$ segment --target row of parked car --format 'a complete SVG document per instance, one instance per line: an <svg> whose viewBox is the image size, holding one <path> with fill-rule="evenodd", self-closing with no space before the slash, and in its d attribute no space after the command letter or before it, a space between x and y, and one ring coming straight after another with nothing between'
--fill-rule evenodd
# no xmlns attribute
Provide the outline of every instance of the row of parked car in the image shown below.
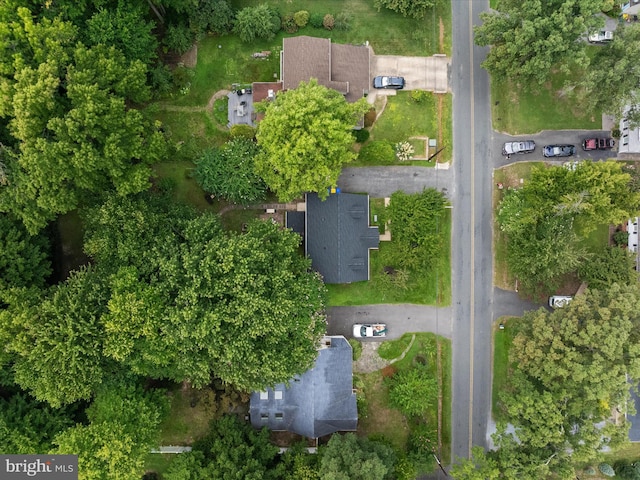
<svg viewBox="0 0 640 480"><path fill-rule="evenodd" d="M508 157L514 154L524 154L533 152L536 147L534 140L526 140L528 141L506 142L503 146L502 154ZM575 145L567 144L558 144L554 145L547 145L543 147L543 155L546 157L567 157L575 155L576 151ZM582 143L582 147L584 151L597 150L607 150L612 149L615 145L615 140L611 138L585 138Z"/></svg>

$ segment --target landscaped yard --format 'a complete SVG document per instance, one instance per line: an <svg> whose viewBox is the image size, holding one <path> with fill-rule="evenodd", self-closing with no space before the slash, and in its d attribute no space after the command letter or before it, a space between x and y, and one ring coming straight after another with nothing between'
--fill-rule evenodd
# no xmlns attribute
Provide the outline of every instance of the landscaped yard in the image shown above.
<svg viewBox="0 0 640 480"><path fill-rule="evenodd" d="M421 56L442 53L451 54L451 8L449 0L439 1L436 7L422 21L406 18L399 14L383 9L379 13L371 0L317 0L313 2L306 0L288 0L284 2L277 0L236 0L231 2L235 9L265 3L272 5L281 15L306 9L311 15L315 13L336 15L342 13L348 13L351 18L349 30L335 29L331 30L319 29L308 26L300 30L295 34L330 38L337 43L364 44L367 40L377 54L412 55Z"/></svg>
<svg viewBox="0 0 640 480"><path fill-rule="evenodd" d="M528 85L511 81L505 78L492 77L491 81L492 109L493 126L495 130L509 133L514 135L521 134L534 133L545 130L584 129L602 129L601 112L596 112L585 102L578 102L573 92L565 86L567 80L576 81L584 74L584 68L573 65L570 74L556 72L551 76L551 80L543 85L532 84ZM589 52L598 47L587 47Z"/></svg>
<svg viewBox="0 0 640 480"><path fill-rule="evenodd" d="M385 249L394 249L392 232L392 242L380 241L380 251L370 251L370 280L366 282L357 282L349 284L335 284L327 285L329 293L329 305L333 306L379 304L384 303L404 303L427 304L442 306L449 305L451 301L450 234L451 236L451 219L450 210L447 210L440 225L440 232L442 236L443 246L439 264L433 270L413 272L409 276L405 286L394 284L390 275L384 272L383 255Z"/></svg>
<svg viewBox="0 0 640 480"><path fill-rule="evenodd" d="M364 435L381 435L397 448L404 451L407 447L407 442L412 426L412 421L408 419L397 410L389 405L389 392L385 377L413 368L419 363L426 364L430 376L437 378L438 372L438 346L439 344L442 377L439 382L441 395L441 422L442 426L440 434L442 462L447 464L450 459L451 420L450 416L451 394L451 345L449 341L430 333L418 333L414 334L406 334L398 340L384 342L383 355L387 359L391 353L399 355L410 345L412 336L415 335L415 339L405 358L380 371L367 374L359 374L358 378L362 381L363 389L364 405L359 416L358 433ZM438 424L438 402L433 402L423 420L435 430Z"/></svg>
<svg viewBox="0 0 640 480"><path fill-rule="evenodd" d="M520 162L495 170L494 175L493 208L496 213L499 204L507 188L515 188L528 179L534 166L539 166L545 164L542 162ZM509 272L507 262L507 237L501 232L494 214L494 285L505 290L513 290L516 288L515 279ZM503 189L496 188L498 184L503 184Z"/></svg>
<svg viewBox="0 0 640 480"><path fill-rule="evenodd" d="M418 146L418 140L409 140L413 137L425 137L437 139L437 149L445 148L437 157L438 162L450 161L452 156L452 94L434 94L430 92L423 92L422 100L418 102L412 98L411 92L405 91L388 97L382 113L371 129L370 141L385 140L393 144L403 141L409 141L417 147L414 156L424 156L426 152L422 140ZM431 166L435 165L435 160L430 162L420 161L402 162L392 159L392 163ZM358 159L353 165L360 166L367 166L370 164ZM381 104L377 103L376 108L382 108Z"/></svg>

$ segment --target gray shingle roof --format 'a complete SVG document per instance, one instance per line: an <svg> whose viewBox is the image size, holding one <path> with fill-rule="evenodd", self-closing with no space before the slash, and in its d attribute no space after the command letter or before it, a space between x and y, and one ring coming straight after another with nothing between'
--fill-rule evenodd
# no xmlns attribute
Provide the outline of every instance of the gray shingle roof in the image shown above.
<svg viewBox="0 0 640 480"><path fill-rule="evenodd" d="M312 261L312 267L322 275L325 283L348 283L369 280L369 249L378 248L379 242L379 228L369 226L369 195L345 193L331 194L324 202L315 194L306 194L306 217L305 250Z"/></svg>
<svg viewBox="0 0 640 480"><path fill-rule="evenodd" d="M316 438L340 431L355 431L357 427L357 411L356 398L352 385L352 348L343 336L324 337L331 344L319 351L314 367L303 374L292 379L288 388L282 383L263 392L253 392L250 401L250 416L252 424L256 429L265 426L272 430L286 430L311 438Z"/></svg>

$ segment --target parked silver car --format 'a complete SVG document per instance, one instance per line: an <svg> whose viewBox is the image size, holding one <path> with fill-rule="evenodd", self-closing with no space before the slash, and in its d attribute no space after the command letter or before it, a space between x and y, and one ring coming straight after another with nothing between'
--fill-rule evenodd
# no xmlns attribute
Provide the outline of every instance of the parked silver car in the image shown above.
<svg viewBox="0 0 640 480"><path fill-rule="evenodd" d="M502 154L506 156L509 156L513 154L521 154L530 153L535 150L535 142L532 140L526 140L528 141L512 142L506 142L503 146Z"/></svg>

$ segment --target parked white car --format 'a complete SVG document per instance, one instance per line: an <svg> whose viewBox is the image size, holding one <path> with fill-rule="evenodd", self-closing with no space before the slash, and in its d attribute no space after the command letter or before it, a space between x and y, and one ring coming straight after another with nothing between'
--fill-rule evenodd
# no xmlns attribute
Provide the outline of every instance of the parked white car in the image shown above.
<svg viewBox="0 0 640 480"><path fill-rule="evenodd" d="M555 295L557 296L551 296L549 299L549 306L552 308L560 308L564 307L570 303L573 299L573 297L571 296L559 296Z"/></svg>
<svg viewBox="0 0 640 480"><path fill-rule="evenodd" d="M614 32L605 30L601 30L589 35L588 40L591 43L604 43L612 41Z"/></svg>
<svg viewBox="0 0 640 480"><path fill-rule="evenodd" d="M386 336L387 329L385 324L355 324L353 327L353 336L357 338L361 338L382 337Z"/></svg>

